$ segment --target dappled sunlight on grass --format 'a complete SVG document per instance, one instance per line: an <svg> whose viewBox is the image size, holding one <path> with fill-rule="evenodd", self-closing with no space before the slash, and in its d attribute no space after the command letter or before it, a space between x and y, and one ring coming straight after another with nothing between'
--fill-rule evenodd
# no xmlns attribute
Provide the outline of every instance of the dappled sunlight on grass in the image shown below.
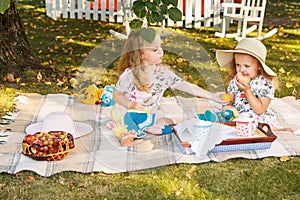
<svg viewBox="0 0 300 200"><path fill-rule="evenodd" d="M294 44L282 44L281 47L285 49L286 48L287 49L291 49L292 52L294 52L298 50L300 50L300 44L296 44L298 43Z"/></svg>
<svg viewBox="0 0 300 200"><path fill-rule="evenodd" d="M2 116L6 113L10 111L12 111L14 103L13 100L18 90L11 88L4 87L0 85L0 108L1 108L0 112L0 116Z"/></svg>
<svg viewBox="0 0 300 200"><path fill-rule="evenodd" d="M70 43L78 44L78 45L90 47L96 47L97 45L97 44L89 42L80 41L74 40L69 40Z"/></svg>
<svg viewBox="0 0 300 200"><path fill-rule="evenodd" d="M23 4L19 2L18 3L18 8L21 9L34 9L35 7L31 5Z"/></svg>
<svg viewBox="0 0 300 200"><path fill-rule="evenodd" d="M282 31L288 34L292 34L295 35L300 36L300 28L296 29L280 29L280 31Z"/></svg>
<svg viewBox="0 0 300 200"><path fill-rule="evenodd" d="M46 13L46 8L39 8L35 9L35 11L39 12Z"/></svg>

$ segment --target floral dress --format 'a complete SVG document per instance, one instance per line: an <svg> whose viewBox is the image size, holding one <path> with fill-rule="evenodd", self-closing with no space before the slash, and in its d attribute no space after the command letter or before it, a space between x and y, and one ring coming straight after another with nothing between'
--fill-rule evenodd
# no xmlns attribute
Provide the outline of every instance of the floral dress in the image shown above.
<svg viewBox="0 0 300 200"><path fill-rule="evenodd" d="M163 66L152 66L156 68L154 71L148 74L148 76L152 84L150 91L141 91L136 88L133 83L133 75L131 69L127 68L120 76L115 88L117 90L125 95L125 97L132 101L137 102L143 102L147 104L149 112L141 112L134 110L128 110L124 107L116 103L112 110L111 117L115 124L113 129L116 135L121 135L119 134L130 130L134 130L139 134L136 136L140 137L144 136L143 130L148 127L152 126L157 120L165 117L165 114L161 111L158 110L159 105L165 91L169 88L173 88L177 86L183 80L177 76L174 72L170 71L167 67Z"/></svg>
<svg viewBox="0 0 300 200"><path fill-rule="evenodd" d="M160 101L163 96L164 92L169 88L173 88L177 86L182 80L181 78L177 76L174 72L170 71L167 67L163 66L156 66L155 70L152 73L148 74L148 76L153 85L150 91L139 91L133 84L133 78L132 71L128 68L122 73L116 85L116 90L120 91L120 92L124 93L125 97L132 101L137 102L143 102L147 104L150 110L154 110L159 107Z"/></svg>
<svg viewBox="0 0 300 200"><path fill-rule="evenodd" d="M258 122L267 123L273 126L278 126L276 119L276 115L271 111L269 107L268 108L265 113L259 115L254 112L250 106L248 101L246 98L244 91L240 90L236 84L234 79L232 79L227 89L229 93L234 94L235 98L233 106L238 110L241 115L246 114L246 115L254 117ZM256 79L250 81L250 88L254 95L258 98L266 97L267 98L273 99L275 90L272 82L264 77L264 76L259 75Z"/></svg>

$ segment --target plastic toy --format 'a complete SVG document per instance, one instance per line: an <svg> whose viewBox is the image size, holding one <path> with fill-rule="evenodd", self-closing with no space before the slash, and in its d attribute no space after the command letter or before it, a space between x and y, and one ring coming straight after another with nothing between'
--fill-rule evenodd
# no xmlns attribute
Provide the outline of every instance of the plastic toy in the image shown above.
<svg viewBox="0 0 300 200"><path fill-rule="evenodd" d="M213 112L209 110L206 110L205 113L198 114L197 116L199 119L214 122L228 122L233 120L233 119L238 117L238 112L235 108L231 108L220 112Z"/></svg>
<svg viewBox="0 0 300 200"><path fill-rule="evenodd" d="M111 106L112 106L116 103L113 100L113 98L114 86L105 86L103 90L103 92L100 99L101 99L102 105L106 107Z"/></svg>
<svg viewBox="0 0 300 200"><path fill-rule="evenodd" d="M88 104L96 104L99 100L101 97L103 92L103 88L99 88L94 84L92 84L87 87L80 90L78 93L72 95L75 96L82 102Z"/></svg>

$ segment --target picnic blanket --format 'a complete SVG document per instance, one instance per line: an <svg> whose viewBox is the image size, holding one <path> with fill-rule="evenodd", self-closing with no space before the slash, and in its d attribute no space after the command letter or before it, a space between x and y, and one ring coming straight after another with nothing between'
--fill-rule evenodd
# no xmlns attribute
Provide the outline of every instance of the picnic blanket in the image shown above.
<svg viewBox="0 0 300 200"><path fill-rule="evenodd" d="M47 177L63 171L72 171L86 173L94 172L115 173L127 172L147 169L174 164L183 163L201 163L213 161L220 162L235 158L257 159L267 157L296 156L300 154L300 136L294 135L288 132L275 132L278 138L274 141L269 149L261 150L222 152L209 153L200 157L184 154L174 134L159 136L149 134L144 138L136 140L134 146L130 147L121 147L118 140L110 129L106 125L109 121L111 107L102 107L98 105L90 105L81 103L75 97L63 94L50 94L46 95L32 94L24 94L22 100L18 106L19 111L16 115L15 121L7 125L1 125L1 130L11 130L2 133L0 148L0 172L15 174L24 170L28 170L33 171L42 176ZM25 128L29 125L36 122L42 121L47 114L55 111L64 111L70 114L75 121L83 122L88 124L93 127L93 131L86 135L75 140L75 149L69 152L67 156L59 161L36 161L27 156L23 155L21 146L25 133ZM213 105L208 101L203 99L195 98L171 97L173 98L163 98L160 109L170 116L177 119L178 121L187 119L192 117L197 113L201 112ZM271 106L273 110L277 115L280 123L285 126L293 126L300 129L300 101L292 97L277 98L272 102Z"/></svg>

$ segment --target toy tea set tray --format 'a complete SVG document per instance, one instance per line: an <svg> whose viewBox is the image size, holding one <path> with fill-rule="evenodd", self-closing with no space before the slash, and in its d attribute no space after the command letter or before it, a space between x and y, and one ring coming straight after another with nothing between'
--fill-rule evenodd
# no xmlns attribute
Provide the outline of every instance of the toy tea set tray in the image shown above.
<svg viewBox="0 0 300 200"><path fill-rule="evenodd" d="M209 152L214 153L220 152L239 151L262 150L268 149L270 148L273 141L276 140L277 136L273 133L269 125L265 123L258 123L258 128L254 131L254 135L253 136L245 137L235 137L222 140L219 144L216 144L214 148L210 150L209 151ZM182 147L186 149L190 148L191 146L190 144L186 142L181 140L175 130L174 133L179 141ZM231 121L233 122L223 122L222 124L232 127L236 127L236 122Z"/></svg>
<svg viewBox="0 0 300 200"><path fill-rule="evenodd" d="M257 128L254 133L254 136L248 137L237 137L224 140L219 144L218 144L209 152L219 152L238 151L261 150L262 150L270 148L272 143L277 137L278 136L274 135L269 125L265 123L259 123ZM226 122L222 124L224 124L230 126L234 126L237 124L234 122Z"/></svg>

